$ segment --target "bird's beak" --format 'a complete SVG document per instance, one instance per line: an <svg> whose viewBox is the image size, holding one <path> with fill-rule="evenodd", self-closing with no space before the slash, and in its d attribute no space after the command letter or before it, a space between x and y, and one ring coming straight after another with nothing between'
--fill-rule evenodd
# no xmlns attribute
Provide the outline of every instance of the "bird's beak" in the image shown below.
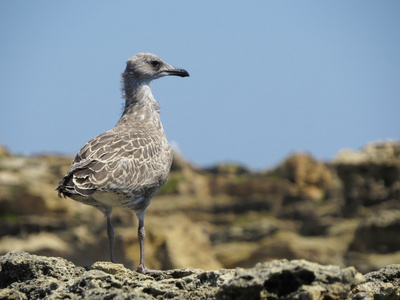
<svg viewBox="0 0 400 300"><path fill-rule="evenodd" d="M188 72L185 69L173 67L169 69L163 71L164 74L165 72L167 76L173 76L188 77L190 76Z"/></svg>

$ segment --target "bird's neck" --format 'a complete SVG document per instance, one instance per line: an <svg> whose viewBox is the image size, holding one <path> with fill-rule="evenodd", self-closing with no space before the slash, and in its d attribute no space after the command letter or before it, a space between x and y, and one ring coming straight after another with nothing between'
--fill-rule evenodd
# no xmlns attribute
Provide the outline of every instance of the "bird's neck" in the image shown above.
<svg viewBox="0 0 400 300"><path fill-rule="evenodd" d="M124 91L125 105L123 113L118 123L129 123L133 120L136 124L139 123L159 123L159 107L158 103L154 98L148 82L139 82L135 81L131 82L126 82L126 79L124 82Z"/></svg>

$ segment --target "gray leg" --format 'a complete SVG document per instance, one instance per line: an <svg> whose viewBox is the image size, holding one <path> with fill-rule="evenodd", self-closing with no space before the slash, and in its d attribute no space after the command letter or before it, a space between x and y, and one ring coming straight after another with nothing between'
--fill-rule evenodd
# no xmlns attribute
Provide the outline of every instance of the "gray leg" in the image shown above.
<svg viewBox="0 0 400 300"><path fill-rule="evenodd" d="M137 269L137 272L144 274L149 273L153 273L158 272L160 271L147 269L145 265L145 255L144 248L145 238L144 219L145 215L145 211L142 212L137 214L138 220L139 220L138 233L138 237L140 249L140 261L139 265Z"/></svg>
<svg viewBox="0 0 400 300"><path fill-rule="evenodd" d="M113 263L115 262L114 259L113 243L114 235L114 231L111 222L111 216L112 208L106 209L108 210L103 211L105 218L106 216L107 226L107 233L109 244L110 257L110 261Z"/></svg>
<svg viewBox="0 0 400 300"><path fill-rule="evenodd" d="M113 246L114 232L111 222L111 219L109 215L107 218L107 233L109 242L110 256L110 261L113 263L115 263L114 256Z"/></svg>

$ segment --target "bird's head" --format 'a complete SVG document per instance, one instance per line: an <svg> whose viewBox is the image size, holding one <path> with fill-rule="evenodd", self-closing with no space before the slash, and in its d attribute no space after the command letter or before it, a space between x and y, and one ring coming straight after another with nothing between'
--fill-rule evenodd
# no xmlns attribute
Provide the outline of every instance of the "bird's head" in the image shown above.
<svg viewBox="0 0 400 300"><path fill-rule="evenodd" d="M127 65L125 70L122 76L126 79L134 79L143 82L149 82L155 79L160 78L166 76L175 76L186 77L190 74L184 69L175 67L168 64L155 55L150 53L139 53L132 57L127 61Z"/></svg>

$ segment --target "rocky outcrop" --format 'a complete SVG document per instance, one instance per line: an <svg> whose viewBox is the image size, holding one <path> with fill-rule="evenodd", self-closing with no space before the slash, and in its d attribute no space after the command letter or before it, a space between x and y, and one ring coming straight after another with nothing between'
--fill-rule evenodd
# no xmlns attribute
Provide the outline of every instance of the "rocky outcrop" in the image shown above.
<svg viewBox="0 0 400 300"><path fill-rule="evenodd" d="M400 143L390 142L376 143L368 145L359 152L348 150L342 150L337 156L335 160L335 165L338 174L343 184L343 195L345 202L343 209L343 214L347 217L351 217L363 214L368 214L368 207L375 211L382 208L394 208L398 209L398 202L400 198Z"/></svg>
<svg viewBox="0 0 400 300"><path fill-rule="evenodd" d="M303 260L281 260L258 264L250 269L227 269L208 271L197 269L176 269L164 271L150 275L143 275L127 269L120 264L114 264L106 262L97 262L86 268L76 266L72 263L62 258L37 256L22 252L10 252L0 258L0 299L37 299L41 298L56 299L226 299L345 299L353 289L355 299L369 299L367 298L356 298L365 295L379 295L383 293L400 296L399 291L394 287L399 279L400 266L393 266L382 273L367 275L368 282L364 283L366 279L352 267L348 268L340 268L336 266L324 266ZM388 281L394 284L389 288L377 289L384 281L388 288ZM373 284L372 288L366 287L369 283Z"/></svg>
<svg viewBox="0 0 400 300"><path fill-rule="evenodd" d="M305 153L293 153L274 168L256 173L243 166L232 164L222 164L209 168L198 168L185 161L180 155L176 155L168 182L152 200L146 220L146 252L148 267L159 269L176 269L190 267L208 270L239 267L250 268L259 262L284 259L294 260L303 259L326 265L353 266L362 273L375 271L387 265L400 263L400 143L391 141L371 144L359 151L342 151L333 162L322 162ZM109 259L104 218L98 210L69 199L59 199L54 189L58 181L67 171L72 158L53 155L45 155L28 157L15 155L0 147L0 255L13 251L27 251L33 254L63 257L77 265L89 265ZM127 209L115 208L112 216L115 232L116 261L133 270L138 263L137 221L134 214Z"/></svg>
<svg viewBox="0 0 400 300"><path fill-rule="evenodd" d="M349 296L352 299L357 300L366 299L370 299L389 300L400 299L400 265L389 265L382 269L378 271L372 272L365 275L365 281L358 285L354 288Z"/></svg>

